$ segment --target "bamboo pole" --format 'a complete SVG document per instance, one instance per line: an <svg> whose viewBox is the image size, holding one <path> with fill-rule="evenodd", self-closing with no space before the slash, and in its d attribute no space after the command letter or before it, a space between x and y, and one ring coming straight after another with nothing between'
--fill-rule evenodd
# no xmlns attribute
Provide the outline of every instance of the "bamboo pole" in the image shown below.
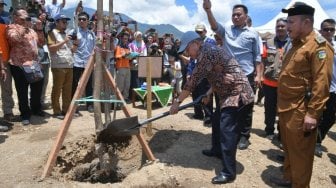
<svg viewBox="0 0 336 188"><path fill-rule="evenodd" d="M102 80L102 55L100 50L98 50L95 57L95 61L96 63L94 71L94 85L93 98L98 100L101 98ZM98 49L102 49L103 35L103 0L98 0L97 3L97 35L96 46ZM103 128L103 127L101 115L101 107L100 103L94 102L94 115L96 131L104 129Z"/></svg>

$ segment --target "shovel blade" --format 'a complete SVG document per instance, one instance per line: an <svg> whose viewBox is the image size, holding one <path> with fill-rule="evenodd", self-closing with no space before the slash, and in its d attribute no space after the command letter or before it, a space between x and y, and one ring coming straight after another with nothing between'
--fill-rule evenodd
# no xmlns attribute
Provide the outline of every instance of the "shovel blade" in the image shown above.
<svg viewBox="0 0 336 188"><path fill-rule="evenodd" d="M134 117L130 117L121 119L117 119L107 124L106 128L99 132L97 138L98 141L103 140L103 138L110 136L115 136L119 137L124 136L129 136L134 135L139 133L139 130L138 125L139 125L137 116L132 116Z"/></svg>

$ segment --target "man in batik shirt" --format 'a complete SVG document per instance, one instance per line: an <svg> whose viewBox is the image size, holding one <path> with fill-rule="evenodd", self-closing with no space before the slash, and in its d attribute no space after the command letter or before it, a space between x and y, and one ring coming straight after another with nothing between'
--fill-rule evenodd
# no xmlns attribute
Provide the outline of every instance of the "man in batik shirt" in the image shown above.
<svg viewBox="0 0 336 188"><path fill-rule="evenodd" d="M236 179L236 155L237 145L240 133L241 127L238 126L238 119L241 115L243 107L254 102L254 94L246 76L240 67L237 61L222 48L217 46L205 43L195 31L189 31L184 34L181 39L181 45L179 52L184 52L185 55L198 61L189 80L187 82L183 90L179 96L173 103L170 110L170 114L176 114L178 111L178 106L195 88L200 81L205 78L209 81L213 92L216 92L220 100L221 115L220 122L220 137L221 151L220 155L223 163L223 169L217 176L212 179L212 184L222 184L232 182ZM202 102L206 103L209 101L209 97ZM211 92L207 92L207 96L211 96Z"/></svg>

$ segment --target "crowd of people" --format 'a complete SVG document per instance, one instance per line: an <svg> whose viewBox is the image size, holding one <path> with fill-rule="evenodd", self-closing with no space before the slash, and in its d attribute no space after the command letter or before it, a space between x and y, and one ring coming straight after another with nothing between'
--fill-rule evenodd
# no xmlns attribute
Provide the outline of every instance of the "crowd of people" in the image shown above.
<svg viewBox="0 0 336 188"><path fill-rule="evenodd" d="M46 117L45 109L51 105L54 118L63 119L67 111L89 59L94 52L97 32L96 25L97 19L96 12L91 16L84 11L83 2L79 1L74 13L73 19L65 15L63 9L66 4L65 0L60 1L54 0L48 5L44 0L31 0L23 7L10 8L9 11L5 11L6 3L1 0L0 5L1 37L2 44L1 49L2 56L1 61L1 83L2 107L5 121L12 121L16 118L13 112L14 104L12 88L12 77L16 88L21 121L23 125L29 125L31 115ZM140 87L145 80L138 77L138 64L136 56L163 56L162 79L155 79L155 85L162 81L173 85L177 94L181 91L182 83L182 71L186 70L185 63L180 63L178 53L179 39L174 40L174 35L167 33L160 37L154 28L150 28L144 33L132 30L127 24L136 24L136 21L124 22L120 20L114 20L115 27L112 31L104 30L104 45L107 39L111 41L111 48L104 50L115 52L108 58L108 66L115 75L117 85L123 96L125 101L129 102L132 89ZM36 61L41 67L44 77L34 82L28 81L25 77L24 66L33 66ZM90 97L93 93L92 73L85 88L85 97ZM52 75L51 92L50 101L47 101L46 91L49 80L49 71ZM93 102L86 102L87 111L93 112ZM7 131L8 127L0 124L0 131ZM77 109L75 116L81 115ZM109 21L105 15L104 21Z"/></svg>
<svg viewBox="0 0 336 188"><path fill-rule="evenodd" d="M191 94L193 101L203 95L202 104L194 104L194 118L202 120L204 124L212 127L212 148L201 150L204 155L222 159L223 170L212 179L212 183L217 184L231 183L236 177L236 149L246 150L251 143L249 140L252 127L254 100L257 88L264 98L265 122L265 137L270 140L279 140L284 155L283 177L272 177L271 181L278 186L308 187L311 179L314 155L321 157L323 153L321 143L335 121L336 105L336 59L334 53L335 20L327 19L322 22L319 32L313 30L315 8L299 1L281 12L288 14L288 18L279 18L275 24L275 34L267 38L262 38L252 26L252 20L248 15L248 8L242 4L234 5L232 11L232 25L221 25L214 17L210 0L203 0L203 6L210 26L215 34L213 38L208 37L205 24L197 24L194 30L184 33L181 39L175 39L174 35L169 33L159 36L155 29L151 28L143 33L129 28L127 22L119 22L118 27L104 36L104 40L110 40L112 46L106 51L114 51L113 56L108 60L115 73L117 86L126 102L130 101L133 89L141 86L145 80L138 77L138 56L162 56L162 78L153 80L155 84L167 81L174 89L174 97L170 111L171 115L177 113L179 104ZM44 110L47 106L46 90L50 71L52 75L51 107L55 118L63 119L67 111L78 84L90 57L94 53L96 38L96 14L90 15L84 11L83 2L79 2L74 13L72 30L68 24L72 20L61 12L67 2L54 0L46 5L44 0L31 0L25 8L17 8L7 12L3 9L7 4L0 0L0 11L1 91L3 118L7 121L14 121L13 106L12 78L16 89L21 121L23 125L30 125L30 116L46 116ZM40 63L45 78L30 83L26 78L23 66L30 66L36 62ZM93 96L92 74L85 89L85 97ZM93 112L93 102L86 102L88 112ZM8 127L0 124L0 131L8 131ZM78 110L75 115L80 116Z"/></svg>

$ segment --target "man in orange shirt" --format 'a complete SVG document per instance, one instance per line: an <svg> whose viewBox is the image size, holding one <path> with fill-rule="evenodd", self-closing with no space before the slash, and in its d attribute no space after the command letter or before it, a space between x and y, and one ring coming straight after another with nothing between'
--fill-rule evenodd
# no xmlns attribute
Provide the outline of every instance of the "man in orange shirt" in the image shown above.
<svg viewBox="0 0 336 188"><path fill-rule="evenodd" d="M4 80L6 80L6 71L4 67L5 67L4 62L4 56L7 50L7 57L8 55L8 50L4 49L6 42L4 33L6 26L4 23L3 19L0 16L0 72L0 77L1 81ZM0 125L0 132L3 132L8 131L8 126L2 125Z"/></svg>
<svg viewBox="0 0 336 188"><path fill-rule="evenodd" d="M277 113L277 91L278 79L280 72L282 63L283 53L283 48L289 39L287 33L287 18L280 18L276 20L276 24L275 28L276 34L275 36L267 40L265 45L266 49L264 53L267 57L263 57L263 62L265 66L265 69L263 83L263 92L265 96L264 108L265 112L265 128L266 136L269 140L273 140L274 136L275 124Z"/></svg>
<svg viewBox="0 0 336 188"><path fill-rule="evenodd" d="M122 94L125 100L128 101L129 99L130 79L131 79L130 64L130 59L127 58L127 55L131 53L130 52L128 45L129 41L129 33L126 32L122 34L120 44L116 46L115 52L116 64L116 78L117 86Z"/></svg>
<svg viewBox="0 0 336 188"><path fill-rule="evenodd" d="M6 37L5 31L9 22L9 17L7 20L7 17L0 16L0 49L2 52L2 60L1 75L6 74L6 78L2 76L0 80L1 88L2 109L4 114L4 120L9 121L13 121L14 119L13 111L14 105L14 101L12 95L12 78L11 71L10 71L8 63L9 59L9 50L8 43ZM0 4L1 6L1 2L0 0ZM0 12L1 14L1 9Z"/></svg>

